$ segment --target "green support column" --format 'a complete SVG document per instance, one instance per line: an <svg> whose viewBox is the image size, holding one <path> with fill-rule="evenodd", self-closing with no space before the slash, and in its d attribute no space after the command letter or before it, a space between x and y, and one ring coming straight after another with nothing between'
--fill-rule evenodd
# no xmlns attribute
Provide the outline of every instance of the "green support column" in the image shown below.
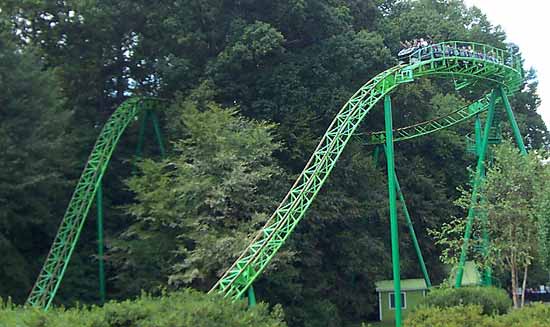
<svg viewBox="0 0 550 327"><path fill-rule="evenodd" d="M489 235L487 225L487 217L486 213L476 213L479 215L482 222L483 254L487 255L489 244ZM476 149L476 158L478 158L481 152L482 144L482 126L480 116L476 115L475 125ZM482 281L483 285L488 286L492 285L492 272L491 267L486 267L483 273ZM483 167L480 175L483 180L485 177L485 167Z"/></svg>
<svg viewBox="0 0 550 327"><path fill-rule="evenodd" d="M395 183L398 196L400 201L402 205L402 209L404 213L406 220L407 225L409 229L409 233L410 233L420 266L422 272L427 286L429 289L432 286L423 257L410 216L403 194L401 190L397 176L394 171L395 177Z"/></svg>
<svg viewBox="0 0 550 327"><path fill-rule="evenodd" d="M136 149L136 157L140 159L142 155L145 136L145 133L147 122L149 116L149 112L147 109L142 115L140 124L138 137L138 141Z"/></svg>
<svg viewBox="0 0 550 327"><path fill-rule="evenodd" d="M479 157L480 151L481 153L482 139L482 135L481 120L479 115L480 114L476 115L475 126L475 132L476 152L476 157Z"/></svg>
<svg viewBox="0 0 550 327"><path fill-rule="evenodd" d="M482 172L484 167L484 162L488 144L488 140L494 116L496 96L496 91L492 92L486 121L480 150L476 167L476 175L474 178L470 209L468 210L467 221L461 252L455 283L456 288L461 287L464 269L467 256L467 252L472 231L473 222L475 215L474 205L478 200L478 195Z"/></svg>
<svg viewBox="0 0 550 327"><path fill-rule="evenodd" d="M375 162L375 167L378 167L378 163L380 152L380 145L376 145L374 148L373 154L373 158Z"/></svg>
<svg viewBox="0 0 550 327"><path fill-rule="evenodd" d="M401 295L400 272L399 245L396 197L395 168L394 157L393 134L392 114L391 105L391 99L389 95L386 95L384 99L385 122L387 155L386 156L387 161L388 183L391 237L392 256L393 278L394 283L395 315L395 323L396 327L401 327L402 322L401 307Z"/></svg>
<svg viewBox="0 0 550 327"><path fill-rule="evenodd" d="M162 140L162 136L159 125L158 118L154 112L151 112L150 115L152 121L155 134L156 138L160 151L162 157L165 157L165 148Z"/></svg>
<svg viewBox="0 0 550 327"><path fill-rule="evenodd" d="M253 307L256 306L256 299L254 289L252 285L248 288L247 294L248 296L248 305L249 307Z"/></svg>
<svg viewBox="0 0 550 327"><path fill-rule="evenodd" d="M507 96L505 91L502 86L499 89L500 95L503 101L504 106L507 113L507 116L512 128L515 140L520 150L521 154L526 155L527 153L518 125L511 107Z"/></svg>
<svg viewBox="0 0 550 327"><path fill-rule="evenodd" d="M106 293L105 281L104 260L104 254L103 215L103 199L102 182L100 182L96 193L97 219L98 248L99 287L100 303L103 304L105 303Z"/></svg>
<svg viewBox="0 0 550 327"><path fill-rule="evenodd" d="M488 221L488 217L486 212L480 212L479 214L482 225L483 256L487 256L488 254L490 241L489 240ZM488 265L483 272L482 281L482 285L487 286L492 286L492 268ZM480 176L483 181L486 177L485 170L485 166L482 170ZM485 199L481 197L480 201L485 201Z"/></svg>

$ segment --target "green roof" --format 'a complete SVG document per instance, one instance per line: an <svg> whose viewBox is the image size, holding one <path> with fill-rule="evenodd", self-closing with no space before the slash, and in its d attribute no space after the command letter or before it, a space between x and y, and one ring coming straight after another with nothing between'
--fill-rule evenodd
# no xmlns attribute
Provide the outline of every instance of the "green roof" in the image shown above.
<svg viewBox="0 0 550 327"><path fill-rule="evenodd" d="M423 290L427 290L428 288L424 279L401 279L401 290L404 291ZM393 284L393 280L384 280L375 283L377 292L390 292L394 290Z"/></svg>

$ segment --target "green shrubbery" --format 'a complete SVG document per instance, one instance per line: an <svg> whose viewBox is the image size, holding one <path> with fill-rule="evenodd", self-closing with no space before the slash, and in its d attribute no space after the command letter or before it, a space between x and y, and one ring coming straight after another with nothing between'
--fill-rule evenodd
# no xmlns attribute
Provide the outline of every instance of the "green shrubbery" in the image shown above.
<svg viewBox="0 0 550 327"><path fill-rule="evenodd" d="M410 327L483 327L490 326L486 324L489 317L483 315L481 306L470 305L470 306L443 307L433 306L425 306L413 311L407 318L404 325Z"/></svg>
<svg viewBox="0 0 550 327"><path fill-rule="evenodd" d="M281 309L276 307L271 313L265 305L259 305L252 309L246 309L246 303L234 303L216 296L208 295L194 291L187 290L155 298L145 295L134 301L110 302L101 308L96 306L76 308L67 310L59 308L52 309L46 312L36 309L25 309L14 306L9 303L0 303L0 327L72 327L76 326L83 327L202 327L233 327L250 326L273 327L283 327L287 325L283 322Z"/></svg>
<svg viewBox="0 0 550 327"><path fill-rule="evenodd" d="M461 288L444 288L432 290L425 298L422 304L431 307L436 307L443 308L459 306L478 305L482 308L482 314L488 315L493 314L504 314L511 308L512 304L511 300L506 292L501 289L493 287L465 287Z"/></svg>
<svg viewBox="0 0 550 327"><path fill-rule="evenodd" d="M472 305L442 308L425 306L420 308L409 315L404 325L408 327L550 327L550 307L540 304L512 311L512 312L505 315L488 316L483 314L482 306L476 305Z"/></svg>
<svg viewBox="0 0 550 327"><path fill-rule="evenodd" d="M494 287L466 287L457 289L451 288L436 289L430 292L421 305L411 313L405 323L407 327L523 327L550 327L550 307L543 305L535 305L516 310L509 311L512 303L505 291Z"/></svg>
<svg viewBox="0 0 550 327"><path fill-rule="evenodd" d="M498 321L502 324L497 327L519 326L524 327L543 327L550 326L550 306L542 304L537 304L535 305L527 306L521 309L512 311L508 314L500 317L498 317Z"/></svg>

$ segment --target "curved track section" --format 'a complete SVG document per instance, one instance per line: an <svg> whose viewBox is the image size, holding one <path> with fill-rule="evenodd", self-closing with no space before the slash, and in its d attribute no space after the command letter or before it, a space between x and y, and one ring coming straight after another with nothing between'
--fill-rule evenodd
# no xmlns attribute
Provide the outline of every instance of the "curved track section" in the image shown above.
<svg viewBox="0 0 550 327"><path fill-rule="evenodd" d="M303 217L336 163L347 143L365 117L383 97L389 94L401 84L411 82L420 77L430 76L457 79L461 80L461 88L484 85L489 93L492 88L503 87L510 94L518 90L522 80L519 60L504 50L482 44L455 41L441 43L419 50L410 55L408 59L409 64L393 67L378 75L361 87L343 107L337 115L323 137L303 171L281 203L250 244L209 292L221 292L226 297L237 299L241 297L265 268ZM455 124L473 116L458 109L454 122L449 118L446 126L440 122L420 124L408 129L410 139L414 135L423 135ZM477 101L486 101L488 96ZM483 111L481 106L477 108L479 112ZM404 132L403 137L408 137Z"/></svg>
<svg viewBox="0 0 550 327"><path fill-rule="evenodd" d="M159 100L140 98L132 98L120 105L104 126L96 142L87 162L70 201L46 260L27 300L26 304L47 309L50 305L55 295L76 245L81 231L104 173L107 168L113 152L120 138L128 125L135 121L140 113L153 108Z"/></svg>
<svg viewBox="0 0 550 327"><path fill-rule="evenodd" d="M393 130L394 138L394 142L403 141L427 135L453 126L466 121L488 110L490 102L490 96L485 96L475 102L452 112L447 115L426 121ZM385 131L379 131L366 134L367 144L373 145L385 143Z"/></svg>

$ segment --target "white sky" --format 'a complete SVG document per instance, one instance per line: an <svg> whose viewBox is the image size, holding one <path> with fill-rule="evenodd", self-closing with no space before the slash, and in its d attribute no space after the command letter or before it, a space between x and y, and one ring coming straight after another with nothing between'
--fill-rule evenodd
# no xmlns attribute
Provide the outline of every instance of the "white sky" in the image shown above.
<svg viewBox="0 0 550 327"><path fill-rule="evenodd" d="M548 127L550 127L550 8L550 0L545 0L464 0L468 6L474 5L482 10L487 16L490 22L494 25L501 25L503 29L506 33L509 41L514 43L519 46L525 61L526 68L532 67L536 69L539 83L538 89L538 93L541 98L542 103L538 110L542 116Z"/></svg>

